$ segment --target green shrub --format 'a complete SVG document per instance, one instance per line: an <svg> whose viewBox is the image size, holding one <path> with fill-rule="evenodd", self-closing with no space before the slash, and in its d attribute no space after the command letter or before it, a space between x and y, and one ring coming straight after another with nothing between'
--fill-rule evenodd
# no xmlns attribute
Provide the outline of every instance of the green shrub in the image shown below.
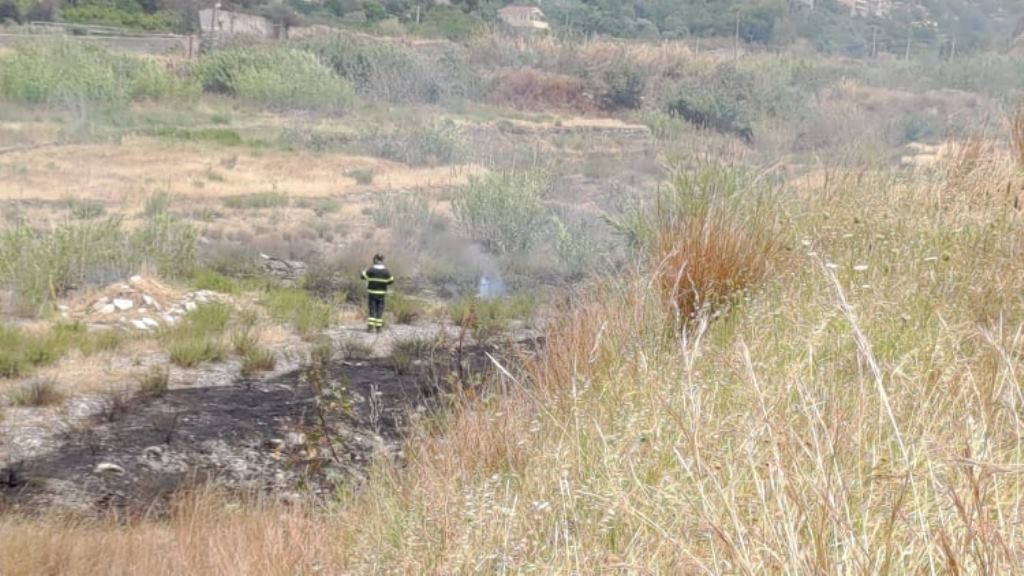
<svg viewBox="0 0 1024 576"><path fill-rule="evenodd" d="M175 32L180 25L182 19L175 13L168 11L160 11L150 14L145 12L134 3L120 3L116 6L94 3L83 3L73 4L69 3L62 6L60 12L60 17L64 22L71 23L111 26L153 32ZM135 9L126 9L121 6L130 6Z"/></svg>
<svg viewBox="0 0 1024 576"><path fill-rule="evenodd" d="M266 372L274 370L276 363L276 357L271 351L261 347L253 347L248 349L242 357L241 375L245 377L250 377L260 372Z"/></svg>
<svg viewBox="0 0 1024 576"><path fill-rule="evenodd" d="M18 406L37 407L53 405L59 403L64 399L64 395L59 389L57 382L51 379L38 379L22 385L12 391L9 397L9 401L12 406Z"/></svg>
<svg viewBox="0 0 1024 576"><path fill-rule="evenodd" d="M352 170L347 173L347 175L355 180L357 184L364 185L372 184L375 176L375 173L373 169L360 169L358 170Z"/></svg>
<svg viewBox="0 0 1024 576"><path fill-rule="evenodd" d="M72 218L79 220L88 220L98 218L104 215L106 210L106 206L102 201L70 198L67 202L67 206Z"/></svg>
<svg viewBox="0 0 1024 576"><path fill-rule="evenodd" d="M536 308L536 300L528 295L517 295L512 297L488 299L472 298L464 298L449 305L449 316L456 325L472 330L477 339L484 341L491 339L507 329L512 321L517 320L528 322L533 318Z"/></svg>
<svg viewBox="0 0 1024 576"><path fill-rule="evenodd" d="M338 199L330 197L313 197L296 200L296 207L312 210L316 216L321 217L325 215L337 212L341 209L342 205Z"/></svg>
<svg viewBox="0 0 1024 576"><path fill-rule="evenodd" d="M243 140L236 130L225 128L211 128L195 129L164 127L155 128L151 133L155 136L170 139L194 142L209 142L225 146L237 146L242 144Z"/></svg>
<svg viewBox="0 0 1024 576"><path fill-rule="evenodd" d="M412 324L422 316L426 310L426 304L422 301L418 299L410 297L400 292L394 292L388 295L386 308L393 316L396 324Z"/></svg>
<svg viewBox="0 0 1024 576"><path fill-rule="evenodd" d="M163 396L167 391L169 387L170 377L170 371L165 367L158 367L152 369L139 379L139 385L140 391L144 396L156 397Z"/></svg>
<svg viewBox="0 0 1024 576"><path fill-rule="evenodd" d="M13 53L2 58L0 66L0 95L9 100L28 103L59 104L80 100L101 103L122 104L131 100L192 97L196 92L190 82L177 77L153 60L112 53L96 46L63 39L57 40L48 39L27 41L17 45Z"/></svg>
<svg viewBox="0 0 1024 576"><path fill-rule="evenodd" d="M479 243L492 253L503 254L526 251L545 235L551 219L550 212L544 202L551 186L551 179L545 171L531 170L492 173L481 177L471 177L469 184L453 191L452 208L456 222L467 237Z"/></svg>
<svg viewBox="0 0 1024 576"><path fill-rule="evenodd" d="M359 138L360 147L373 156L417 166L461 163L467 158L468 152L453 124L440 122L428 123L414 121L401 124L389 130L385 130L376 125L362 132Z"/></svg>
<svg viewBox="0 0 1024 576"><path fill-rule="evenodd" d="M29 374L35 367L55 363L73 348L87 356L103 351L117 348L123 341L122 335L116 332L89 332L83 324L76 322L58 324L44 334L32 334L15 327L0 324L0 377L15 378Z"/></svg>
<svg viewBox="0 0 1024 576"><path fill-rule="evenodd" d="M342 33L330 38L320 38L304 42L301 46L317 55L339 75L352 83L361 94L373 100L395 104L416 103L435 103L451 97L470 97L481 89L482 83L473 70L454 53L447 53L438 58L431 58L413 49L374 40L365 40Z"/></svg>
<svg viewBox="0 0 1024 576"><path fill-rule="evenodd" d="M417 191L386 193L374 195L374 204L371 210L370 215L376 227L381 228L397 228L406 233L415 230L419 230L429 220L431 213L428 200L423 192Z"/></svg>
<svg viewBox="0 0 1024 576"><path fill-rule="evenodd" d="M179 366L189 368L194 367L204 362L215 362L224 359L228 353L224 341L224 333L233 313L231 306L221 303L204 303L188 314L179 325L164 329L160 335L160 339L170 356L171 362Z"/></svg>
<svg viewBox="0 0 1024 576"><path fill-rule="evenodd" d="M224 197L223 200L225 207L233 209L266 209L287 207L290 202L288 195L274 191L268 191L266 192L261 192Z"/></svg>
<svg viewBox="0 0 1024 576"><path fill-rule="evenodd" d="M23 224L0 231L0 284L13 292L16 305L22 313L39 314L56 298L71 288L106 283L133 273L145 263L154 266L161 275L170 278L190 276L194 265L197 236L194 227L163 214L147 220L143 226L131 232L124 231L119 218L65 224L49 232L39 232Z"/></svg>
<svg viewBox="0 0 1024 576"><path fill-rule="evenodd" d="M326 110L341 110L352 101L353 89L348 82L337 76L312 53L294 49L275 47L244 47L220 51L207 55L195 66L194 72L205 91L233 95L251 103L278 108L300 108Z"/></svg>
<svg viewBox="0 0 1024 576"><path fill-rule="evenodd" d="M166 192L160 192L152 195L147 198L145 204L144 212L146 216L151 218L165 214L169 211L172 201L172 196Z"/></svg>
<svg viewBox="0 0 1024 576"><path fill-rule="evenodd" d="M291 288L282 288L269 291L262 297L261 302L275 320L291 324L302 337L309 337L329 327L334 311L332 304L318 299L301 289Z"/></svg>
<svg viewBox="0 0 1024 576"><path fill-rule="evenodd" d="M225 294L236 294L240 292L240 286L238 281L219 272L208 268L198 269L192 279L192 284L195 289L200 290L208 290Z"/></svg>

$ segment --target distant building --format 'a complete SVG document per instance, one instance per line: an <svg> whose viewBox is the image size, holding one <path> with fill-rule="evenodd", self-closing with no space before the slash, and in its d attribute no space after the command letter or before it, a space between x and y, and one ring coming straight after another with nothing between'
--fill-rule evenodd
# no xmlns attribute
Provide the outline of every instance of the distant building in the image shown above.
<svg viewBox="0 0 1024 576"><path fill-rule="evenodd" d="M218 9L204 9L199 11L199 22L201 32L205 34L214 33L226 36L249 36L263 38L274 38L276 33L275 26L265 17Z"/></svg>
<svg viewBox="0 0 1024 576"><path fill-rule="evenodd" d="M549 30L550 26L546 21L543 13L540 8L534 6L514 5L509 5L502 8L498 11L498 15L501 21L512 30L524 32L545 32Z"/></svg>

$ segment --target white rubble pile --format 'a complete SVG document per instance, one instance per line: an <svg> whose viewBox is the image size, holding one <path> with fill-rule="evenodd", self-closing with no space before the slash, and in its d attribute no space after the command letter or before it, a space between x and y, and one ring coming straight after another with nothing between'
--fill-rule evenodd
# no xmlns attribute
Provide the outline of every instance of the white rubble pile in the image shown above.
<svg viewBox="0 0 1024 576"><path fill-rule="evenodd" d="M201 304L211 302L229 302L229 298L222 294L208 290L201 290L170 298L163 294L150 294L147 287L162 287L152 281L146 280L139 276L134 276L126 283L114 285L107 290L107 294L94 301L86 312L93 324L120 326L125 328L143 332L155 330L163 326L172 326L178 323L185 315L194 310Z"/></svg>

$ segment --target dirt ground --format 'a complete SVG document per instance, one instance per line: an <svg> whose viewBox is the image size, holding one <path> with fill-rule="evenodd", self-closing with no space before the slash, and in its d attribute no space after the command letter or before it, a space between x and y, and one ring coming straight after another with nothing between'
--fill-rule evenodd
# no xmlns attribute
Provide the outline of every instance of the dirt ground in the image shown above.
<svg viewBox="0 0 1024 576"><path fill-rule="evenodd" d="M0 512L29 512L51 508L94 515L111 511L160 514L172 493L191 482L213 481L229 489L270 493L286 499L324 495L335 488L337 481L359 481L364 466L376 456L401 457L401 442L411 422L440 408L453 377L492 370L485 348L474 346L457 355L453 346L455 333L439 326L401 327L377 337L353 328L339 328L330 333L338 353L329 366L327 381L343 391L345 408L318 410L318 396L310 382L308 358L295 358L270 376L260 379L242 379L231 362L202 368L203 379L183 383L180 379L163 396L80 397L62 409L59 419L53 409L8 409L7 425L0 426ZM389 354L402 340L441 338L433 353L400 368ZM344 360L346 344L358 342L373 354L371 358ZM525 345L536 345L539 337L535 333L519 335ZM337 440L327 445L317 437L328 432Z"/></svg>

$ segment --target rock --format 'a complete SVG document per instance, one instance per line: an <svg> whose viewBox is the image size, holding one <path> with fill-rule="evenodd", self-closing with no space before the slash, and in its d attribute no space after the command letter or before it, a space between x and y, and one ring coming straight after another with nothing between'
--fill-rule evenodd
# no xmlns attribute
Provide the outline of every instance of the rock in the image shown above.
<svg viewBox="0 0 1024 576"><path fill-rule="evenodd" d="M164 451L162 447L153 445L148 447L143 450L143 455L146 460L153 461L159 461L163 460L164 455Z"/></svg>
<svg viewBox="0 0 1024 576"><path fill-rule="evenodd" d="M136 284L142 281L142 277L138 275L137 275L130 277L129 282L132 284Z"/></svg>
<svg viewBox="0 0 1024 576"><path fill-rule="evenodd" d="M93 473L102 474L124 475L125 471L122 467L116 464L108 462L104 462L97 464Z"/></svg>
<svg viewBox="0 0 1024 576"><path fill-rule="evenodd" d="M197 309L197 304L194 302L189 301L191 302L186 302L184 305L186 312L191 312Z"/></svg>
<svg viewBox="0 0 1024 576"><path fill-rule="evenodd" d="M67 312L71 309L68 306L64 305L57 305L57 310L61 312Z"/></svg>
<svg viewBox="0 0 1024 576"><path fill-rule="evenodd" d="M149 317L145 317L140 320L148 327L151 328L157 328L161 325L157 321Z"/></svg>
<svg viewBox="0 0 1024 576"><path fill-rule="evenodd" d="M177 323L177 319L176 317L169 314L165 314L161 316L161 318L164 322L165 323L169 325L173 325Z"/></svg>
<svg viewBox="0 0 1024 576"><path fill-rule="evenodd" d="M99 310L101 313L106 315L113 314L116 310L115 306L112 304L106 304Z"/></svg>
<svg viewBox="0 0 1024 576"><path fill-rule="evenodd" d="M117 298L113 300L113 305L117 310L124 311L131 310L134 306L134 302L129 299Z"/></svg>
<svg viewBox="0 0 1024 576"><path fill-rule="evenodd" d="M145 331L149 330L151 328L142 320L136 320L134 319L129 322L134 328L138 330Z"/></svg>
<svg viewBox="0 0 1024 576"><path fill-rule="evenodd" d="M142 294L142 298L144 302L147 306L157 307L157 301L151 296L147 294Z"/></svg>
<svg viewBox="0 0 1024 576"><path fill-rule="evenodd" d="M285 441L279 438L271 438L265 442L265 446L269 449L274 450L279 450L283 448L285 444Z"/></svg>
<svg viewBox="0 0 1024 576"><path fill-rule="evenodd" d="M290 449L295 449L304 446L306 442L306 434L299 432L288 432L285 436L284 442L286 447Z"/></svg>
<svg viewBox="0 0 1024 576"><path fill-rule="evenodd" d="M264 253L260 253L259 256L262 259L266 260L270 260L271 258L270 256Z"/></svg>

